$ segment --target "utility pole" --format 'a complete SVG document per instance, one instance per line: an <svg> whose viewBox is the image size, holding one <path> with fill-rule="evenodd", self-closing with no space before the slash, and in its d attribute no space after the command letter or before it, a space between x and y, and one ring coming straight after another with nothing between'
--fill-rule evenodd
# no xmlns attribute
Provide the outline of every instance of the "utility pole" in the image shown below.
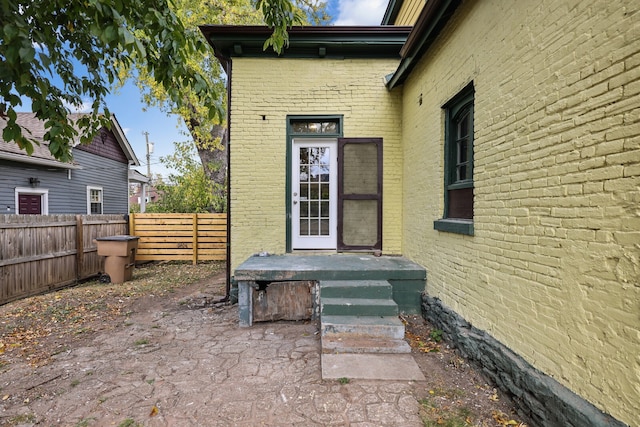
<svg viewBox="0 0 640 427"><path fill-rule="evenodd" d="M153 143L149 141L149 133L144 130L143 135L145 135L146 147L147 174L148 182L142 185L142 190L140 208L140 210L143 214L146 210L147 187L148 189L151 181L151 170L150 155L153 151Z"/></svg>
<svg viewBox="0 0 640 427"><path fill-rule="evenodd" d="M147 176L150 180L151 178L150 154L153 152L153 143L150 143L149 140L148 135L149 137L149 132L144 131L143 134L145 135L146 143L146 150L147 170Z"/></svg>

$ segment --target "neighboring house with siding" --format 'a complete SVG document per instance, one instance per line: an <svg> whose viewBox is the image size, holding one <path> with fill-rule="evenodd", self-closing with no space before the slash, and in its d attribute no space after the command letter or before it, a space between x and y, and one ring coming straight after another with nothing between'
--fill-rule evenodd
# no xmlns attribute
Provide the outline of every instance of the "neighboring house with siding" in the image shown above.
<svg viewBox="0 0 640 427"><path fill-rule="evenodd" d="M424 308L454 339L469 346L488 369L506 369L495 375L521 401L530 402L543 395L547 400L529 407L542 425L640 425L640 178L640 9L623 0L533 0L518 2L435 0L391 0L381 27L293 27L288 47L280 57L261 48L270 31L261 27L209 26L200 27L229 75L231 269L256 252L285 253L314 249L347 252L356 249L404 256L427 268ZM350 200L332 186L352 185L357 191L359 173L378 175L381 186L360 191L367 197Z"/></svg>
<svg viewBox="0 0 640 427"><path fill-rule="evenodd" d="M111 115L111 129L102 128L89 144L72 143L73 162L69 163L60 162L52 156L46 144L35 145L33 154L29 155L12 142L6 142L0 139L0 212L6 214L126 214L128 210L128 186L130 177L139 182L130 166L138 166L139 162L116 118ZM18 113L18 123L31 132L30 137L41 141L45 132L44 123L31 113ZM82 114L70 114L71 119L76 120ZM0 135L4 123L0 118Z"/></svg>

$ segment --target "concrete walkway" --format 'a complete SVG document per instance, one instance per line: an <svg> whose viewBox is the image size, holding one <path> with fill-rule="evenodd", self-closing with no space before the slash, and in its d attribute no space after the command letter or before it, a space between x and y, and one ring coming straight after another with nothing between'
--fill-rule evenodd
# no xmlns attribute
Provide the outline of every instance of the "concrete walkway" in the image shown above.
<svg viewBox="0 0 640 427"><path fill-rule="evenodd" d="M321 378L321 355L318 328L315 322L258 323L249 328L239 328L237 306L191 309L175 300L169 305L166 300L163 306L148 306L146 310L134 314L114 330L101 332L78 348L72 348L57 355L53 363L37 369L15 366L10 373L3 374L2 393L11 397L0 404L1 421L22 414L34 414L33 424L52 426L117 426L127 420L149 426L422 426L418 403L411 393L418 384L410 380L351 380L347 384Z"/></svg>

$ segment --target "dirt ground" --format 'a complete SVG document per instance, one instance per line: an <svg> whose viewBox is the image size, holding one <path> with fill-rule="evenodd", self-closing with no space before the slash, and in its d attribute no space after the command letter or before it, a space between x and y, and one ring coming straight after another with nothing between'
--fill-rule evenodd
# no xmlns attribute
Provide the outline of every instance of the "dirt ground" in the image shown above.
<svg viewBox="0 0 640 427"><path fill-rule="evenodd" d="M150 367L142 378L127 380L127 375L136 372L136 367L128 371L118 365L132 358L132 366L140 353L153 352L157 364L176 365L163 351L164 346L174 345L179 333L162 332L166 321L181 314L192 314L185 322L202 319L225 328L226 334L253 334L237 326L237 307L218 302L224 294L224 265L215 263L194 265L174 263L140 265L135 271L134 280L118 285L90 282L53 293L34 297L0 306L0 425L13 426L50 425L73 426L116 425L120 427L143 425L199 425L202 418L192 415L181 418L167 409L169 398L162 398L165 409L159 403L136 410L141 405L108 393L105 383L115 390L113 371L120 368L119 389L129 386L128 393L140 394L145 387L159 388L160 367ZM410 383L408 391L419 413L417 417L424 426L526 426L517 416L512 402L490 384L443 340L440 331L434 329L419 316L403 316L414 358L428 380ZM395 425L393 421L377 423L375 417L364 418L358 424L343 411L332 418L300 414L286 423L278 421L278 408L271 418L235 419L231 415L203 425L249 425L258 419L265 425ZM305 365L315 373L320 358L316 322L302 322L306 348ZM352 382L345 378L340 384L328 384L318 389L322 380L315 380L314 388L331 393L338 386L341 394L387 386ZM269 338L276 331L285 331L301 322L276 322L273 328L263 325L263 337ZM89 367L75 372L69 364L79 364L78 357ZM183 333L189 329L188 325L172 326ZM238 387L247 383L247 378L237 377ZM408 417L404 425L417 425ZM173 373L180 367L167 366ZM197 349L181 349L186 354ZM87 405L94 405L96 409L87 409Z"/></svg>

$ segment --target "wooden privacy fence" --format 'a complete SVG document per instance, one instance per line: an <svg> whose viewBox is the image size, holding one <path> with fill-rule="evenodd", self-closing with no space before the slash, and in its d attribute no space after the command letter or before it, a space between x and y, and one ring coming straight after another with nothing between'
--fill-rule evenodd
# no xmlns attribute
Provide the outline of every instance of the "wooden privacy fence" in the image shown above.
<svg viewBox="0 0 640 427"><path fill-rule="evenodd" d="M226 260L227 232L227 215L223 213L179 214L153 213L136 213L130 215L130 234L139 237L138 248L136 255L136 261L150 261L175 260L192 261L194 265L199 261Z"/></svg>
<svg viewBox="0 0 640 427"><path fill-rule="evenodd" d="M102 257L98 256L94 239L98 237L127 234L127 220L121 215L0 215L0 304L48 291L57 289L97 274L102 270Z"/></svg>

